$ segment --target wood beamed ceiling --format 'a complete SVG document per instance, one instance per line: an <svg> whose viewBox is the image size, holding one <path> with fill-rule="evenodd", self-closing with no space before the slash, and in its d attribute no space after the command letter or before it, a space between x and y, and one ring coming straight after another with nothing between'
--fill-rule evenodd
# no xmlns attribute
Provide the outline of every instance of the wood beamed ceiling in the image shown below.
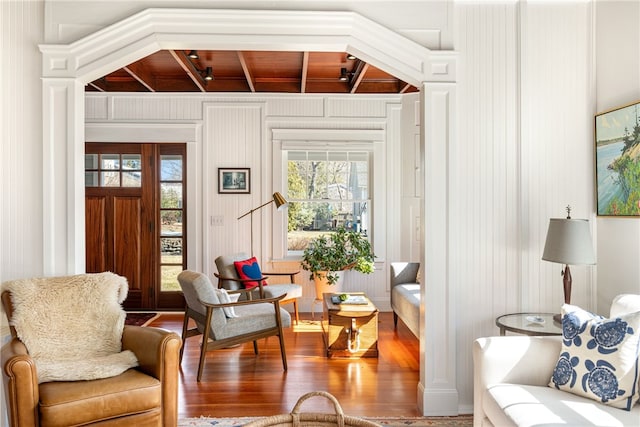
<svg viewBox="0 0 640 427"><path fill-rule="evenodd" d="M323 93L392 94L418 92L417 88L359 59L340 52L310 52L198 50L196 59L189 56L194 51L180 50L161 50L87 84L86 91L116 92L243 92L266 93ZM206 80L207 68L211 67L212 80Z"/></svg>

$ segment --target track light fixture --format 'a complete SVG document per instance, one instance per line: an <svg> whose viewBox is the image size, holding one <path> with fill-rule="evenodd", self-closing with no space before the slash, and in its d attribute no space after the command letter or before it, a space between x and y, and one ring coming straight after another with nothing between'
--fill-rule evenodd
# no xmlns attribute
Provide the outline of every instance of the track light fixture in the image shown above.
<svg viewBox="0 0 640 427"><path fill-rule="evenodd" d="M210 81L214 80L214 78L212 72L212 67L206 67L205 73L204 77L203 77L205 81Z"/></svg>
<svg viewBox="0 0 640 427"><path fill-rule="evenodd" d="M341 73L339 79L341 81L348 81L349 79L349 74L351 73L348 73L346 68L342 67L344 68L341 68Z"/></svg>
<svg viewBox="0 0 640 427"><path fill-rule="evenodd" d="M202 77L206 82L214 80L213 71L212 72L212 67L208 66L203 70L199 69L192 61L192 64L195 69ZM187 57L191 59L192 60L199 59L199 56L196 50L192 50L188 53Z"/></svg>

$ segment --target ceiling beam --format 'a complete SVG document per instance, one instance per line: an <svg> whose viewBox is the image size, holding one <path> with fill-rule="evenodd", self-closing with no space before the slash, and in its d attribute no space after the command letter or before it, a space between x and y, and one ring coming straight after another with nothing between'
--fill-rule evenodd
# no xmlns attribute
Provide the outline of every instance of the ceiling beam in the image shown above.
<svg viewBox="0 0 640 427"><path fill-rule="evenodd" d="M168 50L169 52L188 75L201 92L207 92L206 87L207 83L201 74L192 62L183 51Z"/></svg>
<svg viewBox="0 0 640 427"><path fill-rule="evenodd" d="M358 87L362 81L369 67L369 64L359 60L356 66L356 69L353 74L351 81L351 88L350 93L355 93Z"/></svg>
<svg viewBox="0 0 640 427"><path fill-rule="evenodd" d="M256 92L253 77L246 62L246 60L243 52L241 51L237 51L237 55L242 67L247 83L251 91L252 92Z"/></svg>
<svg viewBox="0 0 640 427"><path fill-rule="evenodd" d="M206 93L213 92L268 92L307 93L330 92L355 94L360 93L390 93L403 94L412 92L417 89L411 84L390 74L378 73L375 67L363 59L346 62L335 53L314 52L314 64L311 64L311 51L298 51L295 59L290 55L282 59L277 51L251 56L251 52L243 51L233 51L226 55L217 57L210 51L200 51L201 57L199 61L187 57L188 50L160 50L157 57L150 56L126 66L119 72L113 73L100 80L93 81L91 88L102 92L113 91L142 91L147 90L152 92L181 91L189 92L198 91ZM216 66L214 59L219 60L226 57L220 64L222 79L211 82L205 80L203 70L204 64ZM347 69L347 80L338 82L329 72L339 67ZM263 67L269 67L270 63L279 64L284 71L280 73L262 72ZM175 73L176 62L183 73ZM167 54L171 55L173 63L166 59ZM239 63L243 70L236 69Z"/></svg>
<svg viewBox="0 0 640 427"><path fill-rule="evenodd" d="M150 84L154 79L150 72L147 71L143 65L139 62L136 62L122 68L129 74L129 75L135 79L141 84L147 88L151 92L156 92L155 88Z"/></svg>
<svg viewBox="0 0 640 427"><path fill-rule="evenodd" d="M102 78L89 83L87 84L91 86L101 92L105 92L107 91L106 82L104 78Z"/></svg>
<svg viewBox="0 0 640 427"><path fill-rule="evenodd" d="M308 71L309 53L310 52L306 51L303 54L302 68L301 75L301 85L300 89L301 93L305 93L306 91L307 75Z"/></svg>
<svg viewBox="0 0 640 427"><path fill-rule="evenodd" d="M401 88L399 91L400 94L402 94L408 91L408 90L413 86L408 83L403 82L400 80L398 80L398 84L402 87Z"/></svg>

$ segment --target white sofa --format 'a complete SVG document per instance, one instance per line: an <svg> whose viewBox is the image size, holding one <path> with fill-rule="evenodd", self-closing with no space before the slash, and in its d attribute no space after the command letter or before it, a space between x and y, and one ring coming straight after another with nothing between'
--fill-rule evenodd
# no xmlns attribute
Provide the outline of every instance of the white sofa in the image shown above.
<svg viewBox="0 0 640 427"><path fill-rule="evenodd" d="M420 287L418 275L420 263L412 262L393 262L390 266L390 282L391 292L390 297L391 307L393 311L394 326L397 326L397 321L399 317L402 321L415 336L419 338L420 302Z"/></svg>
<svg viewBox="0 0 640 427"><path fill-rule="evenodd" d="M546 426L578 427L593 426L640 426L640 403L636 403L629 411L608 406L596 401L547 386L559 357L562 345L562 336L532 337L531 336L505 336L480 338L475 341L473 350L474 368L474 426ZM611 307L610 317L640 311L640 295L627 295L617 296ZM635 399L638 400L638 390L636 385Z"/></svg>

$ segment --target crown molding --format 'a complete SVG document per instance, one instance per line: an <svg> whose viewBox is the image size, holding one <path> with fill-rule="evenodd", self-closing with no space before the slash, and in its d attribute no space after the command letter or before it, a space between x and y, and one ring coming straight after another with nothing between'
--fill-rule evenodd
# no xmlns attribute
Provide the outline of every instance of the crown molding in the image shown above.
<svg viewBox="0 0 640 427"><path fill-rule="evenodd" d="M457 53L449 51L432 51L381 25L354 12L241 10L150 8L131 16L69 44L43 44L39 46L43 56L43 78L77 78L85 84L162 49L259 50L350 52L367 62L420 88L424 82L454 82Z"/></svg>

